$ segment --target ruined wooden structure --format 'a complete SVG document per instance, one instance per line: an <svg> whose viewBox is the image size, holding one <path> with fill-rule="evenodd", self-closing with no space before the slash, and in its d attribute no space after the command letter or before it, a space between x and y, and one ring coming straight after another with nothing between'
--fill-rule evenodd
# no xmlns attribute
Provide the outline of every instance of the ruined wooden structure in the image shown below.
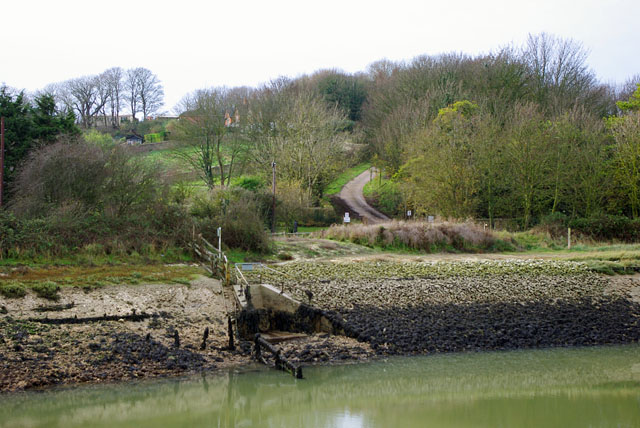
<svg viewBox="0 0 640 428"><path fill-rule="evenodd" d="M274 368L280 370L286 371L296 378L301 379L303 378L302 367L294 364L289 361L281 355L281 351L267 341L258 333L255 335L254 342L254 355L256 359L266 365L269 365L267 361L263 356L264 351L271 353L275 359Z"/></svg>

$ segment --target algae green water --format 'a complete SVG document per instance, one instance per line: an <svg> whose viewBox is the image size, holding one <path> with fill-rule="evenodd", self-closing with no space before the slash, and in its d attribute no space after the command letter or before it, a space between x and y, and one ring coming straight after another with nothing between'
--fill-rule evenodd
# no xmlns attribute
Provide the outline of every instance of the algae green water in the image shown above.
<svg viewBox="0 0 640 428"><path fill-rule="evenodd" d="M305 368L305 380L296 380L280 372L261 368L241 373L232 372L187 379L86 387L15 394L0 396L0 426L7 427L363 427L640 427L640 345L608 347L435 355L423 357L395 358L368 364Z"/></svg>

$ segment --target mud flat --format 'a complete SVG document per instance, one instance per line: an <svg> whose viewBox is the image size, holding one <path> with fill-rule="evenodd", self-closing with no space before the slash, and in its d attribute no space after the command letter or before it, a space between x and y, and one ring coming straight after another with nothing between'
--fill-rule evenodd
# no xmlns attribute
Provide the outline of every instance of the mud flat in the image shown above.
<svg viewBox="0 0 640 428"><path fill-rule="evenodd" d="M113 382L156 377L181 376L218 370L228 370L254 364L251 342L238 342L234 350L228 349L227 323L225 306L218 281L202 277L188 285L166 284L115 285L87 292L71 287L61 289L59 301L53 303L30 292L24 298L11 299L0 297L0 392L34 389L67 384ZM296 363L310 364L366 360L374 354L369 345L350 338L325 335L313 335L281 346L285 355ZM202 347L205 328L209 331L204 348Z"/></svg>
<svg viewBox="0 0 640 428"><path fill-rule="evenodd" d="M269 271L256 272L252 276L286 289L303 302L311 296L311 304L338 316L344 321L346 334L370 345L378 355L407 355L440 352L633 343L640 341L640 305L637 298L640 282L639 278L628 278L624 281L591 273L581 263L523 260L479 260L456 262L406 262L372 261L287 263L277 267L285 276Z"/></svg>

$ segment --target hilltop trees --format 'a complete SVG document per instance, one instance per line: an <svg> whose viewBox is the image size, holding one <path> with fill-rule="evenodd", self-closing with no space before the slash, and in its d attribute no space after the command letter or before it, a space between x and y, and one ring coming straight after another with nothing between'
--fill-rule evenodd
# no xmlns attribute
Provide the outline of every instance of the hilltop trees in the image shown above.
<svg viewBox="0 0 640 428"><path fill-rule="evenodd" d="M124 70L120 67L113 67L102 73L102 78L106 84L108 93L108 99L109 111L111 119L111 127L116 128L119 122L119 118L121 110L121 102L123 101L124 81Z"/></svg>
<svg viewBox="0 0 640 428"><path fill-rule="evenodd" d="M126 70L124 78L124 86L125 90L124 99L128 102L131 113L135 119L138 112L143 112L143 119L156 112L162 107L164 94L163 88L158 78L149 70L145 68L140 67Z"/></svg>
<svg viewBox="0 0 640 428"><path fill-rule="evenodd" d="M117 128L119 124L125 102L135 121L138 113L143 112L143 119L158 112L163 105L164 91L158 77L149 70L142 67L124 70L119 67L113 67L100 74L84 76L49 85L46 89L46 93L53 95L58 105L65 110L75 114L81 126L86 129L97 126Z"/></svg>

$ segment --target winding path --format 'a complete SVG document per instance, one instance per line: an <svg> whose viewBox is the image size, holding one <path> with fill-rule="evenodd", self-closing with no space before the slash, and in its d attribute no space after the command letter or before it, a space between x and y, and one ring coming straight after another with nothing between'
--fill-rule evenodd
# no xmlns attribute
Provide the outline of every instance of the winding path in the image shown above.
<svg viewBox="0 0 640 428"><path fill-rule="evenodd" d="M370 169L365 171L349 182L343 187L339 194L339 196L350 209L361 217L368 223L377 223L391 220L387 216L370 206L366 201L363 194L363 188L372 178L378 176L374 169L372 174Z"/></svg>

